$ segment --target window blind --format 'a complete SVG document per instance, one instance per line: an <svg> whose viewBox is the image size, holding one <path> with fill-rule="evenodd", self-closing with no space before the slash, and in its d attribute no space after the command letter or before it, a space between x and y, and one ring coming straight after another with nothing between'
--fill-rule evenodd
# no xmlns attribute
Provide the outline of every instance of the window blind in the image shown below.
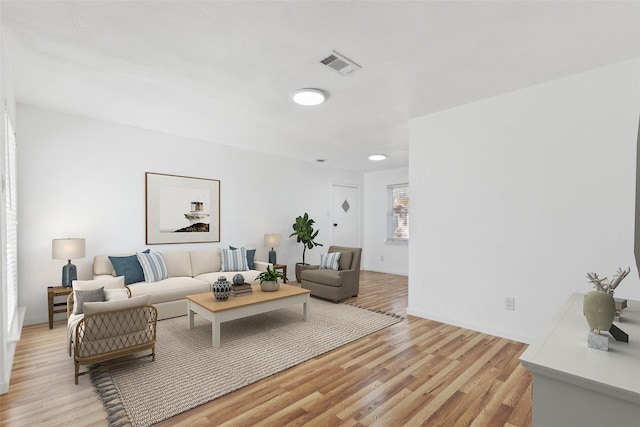
<svg viewBox="0 0 640 427"><path fill-rule="evenodd" d="M6 311L8 332L11 331L15 318L18 302L17 249L17 205L16 142L13 124L9 115L5 107L4 115L5 127L4 143L5 147L5 164L3 180L3 188L5 199L5 233L6 239L4 251L6 258L6 290L7 302Z"/></svg>
<svg viewBox="0 0 640 427"><path fill-rule="evenodd" d="M391 185L387 187L389 205L388 203L387 224L387 241L404 241L409 239L409 184L398 184L396 185Z"/></svg>

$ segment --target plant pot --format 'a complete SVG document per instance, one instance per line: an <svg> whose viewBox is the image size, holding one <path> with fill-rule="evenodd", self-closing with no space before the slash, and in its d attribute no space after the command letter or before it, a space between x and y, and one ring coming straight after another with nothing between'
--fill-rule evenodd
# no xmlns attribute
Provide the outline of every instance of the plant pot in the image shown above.
<svg viewBox="0 0 640 427"><path fill-rule="evenodd" d="M265 281L261 283L260 284L261 290L265 292L271 292L279 290L279 282L275 281Z"/></svg>
<svg viewBox="0 0 640 427"><path fill-rule="evenodd" d="M600 291L591 291L585 295L583 305L583 312L591 329L597 331L608 331L610 328L615 316L615 303L613 295Z"/></svg>
<svg viewBox="0 0 640 427"><path fill-rule="evenodd" d="M295 267L295 271L296 281L301 284L301 272L311 267L311 265L310 264L296 263Z"/></svg>

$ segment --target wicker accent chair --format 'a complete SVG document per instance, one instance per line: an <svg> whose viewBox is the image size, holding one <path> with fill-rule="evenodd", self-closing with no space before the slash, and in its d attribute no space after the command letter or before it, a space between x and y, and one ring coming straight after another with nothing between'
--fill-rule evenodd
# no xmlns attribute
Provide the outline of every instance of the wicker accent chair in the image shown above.
<svg viewBox="0 0 640 427"><path fill-rule="evenodd" d="M329 246L328 253L338 252L342 253L339 262L339 270L321 269L316 265L306 269L301 272L301 287L311 291L311 295L322 298L338 302L350 297L357 297L359 290L360 264L362 248L335 246Z"/></svg>
<svg viewBox="0 0 640 427"><path fill-rule="evenodd" d="M98 370L102 370L148 357L155 361L155 352L157 317L157 309L150 305L139 305L113 310L86 314L74 325L70 331L73 348L73 353L75 372L75 384L77 385L79 376ZM68 318L71 314L73 309L73 292L68 296ZM136 357L124 357L147 350L151 350L149 354L136 355ZM80 372L80 365L90 365L87 370Z"/></svg>

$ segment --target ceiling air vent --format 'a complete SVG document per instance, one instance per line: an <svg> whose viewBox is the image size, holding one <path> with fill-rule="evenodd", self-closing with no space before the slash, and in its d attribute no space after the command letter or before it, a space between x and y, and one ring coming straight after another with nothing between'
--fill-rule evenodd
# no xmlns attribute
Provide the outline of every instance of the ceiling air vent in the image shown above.
<svg viewBox="0 0 640 427"><path fill-rule="evenodd" d="M340 54L333 50L330 54L326 55L319 59L320 63L337 72L343 75L349 75L358 70L362 68L361 66L344 56Z"/></svg>

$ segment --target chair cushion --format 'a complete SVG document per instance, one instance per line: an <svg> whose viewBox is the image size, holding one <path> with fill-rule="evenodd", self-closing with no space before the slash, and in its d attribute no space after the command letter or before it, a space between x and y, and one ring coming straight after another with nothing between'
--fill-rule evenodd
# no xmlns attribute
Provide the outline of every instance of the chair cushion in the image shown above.
<svg viewBox="0 0 640 427"><path fill-rule="evenodd" d="M156 282L165 279L169 277L168 268L161 253L138 253L136 254L144 272L145 282Z"/></svg>
<svg viewBox="0 0 640 427"><path fill-rule="evenodd" d="M342 277L339 271L335 270L323 269L307 269L302 272L302 281L306 281L318 283L325 285L338 287L342 285Z"/></svg>
<svg viewBox="0 0 640 427"><path fill-rule="evenodd" d="M98 302L90 302L84 304L85 316L97 313L128 308L149 305L150 301L150 294L141 296L129 298L125 300L121 300Z"/></svg>
<svg viewBox="0 0 640 427"><path fill-rule="evenodd" d="M322 254L319 267L320 269L324 269L339 270L339 261L341 256L341 252L331 252L333 253Z"/></svg>
<svg viewBox="0 0 640 427"><path fill-rule="evenodd" d="M341 251L341 256L339 260L339 270L350 270L353 257L353 252L351 251Z"/></svg>
<svg viewBox="0 0 640 427"><path fill-rule="evenodd" d="M90 280L74 280L72 284L74 295L74 302L77 301L78 300L76 292L81 291L93 290L101 288L108 289L125 289L124 278L122 275L117 277L112 277ZM77 305L74 303L73 314L79 314L77 311Z"/></svg>
<svg viewBox="0 0 640 427"><path fill-rule="evenodd" d="M104 289L104 293L105 301L120 300L127 299L129 298L129 294L126 289L122 288L124 289Z"/></svg>

